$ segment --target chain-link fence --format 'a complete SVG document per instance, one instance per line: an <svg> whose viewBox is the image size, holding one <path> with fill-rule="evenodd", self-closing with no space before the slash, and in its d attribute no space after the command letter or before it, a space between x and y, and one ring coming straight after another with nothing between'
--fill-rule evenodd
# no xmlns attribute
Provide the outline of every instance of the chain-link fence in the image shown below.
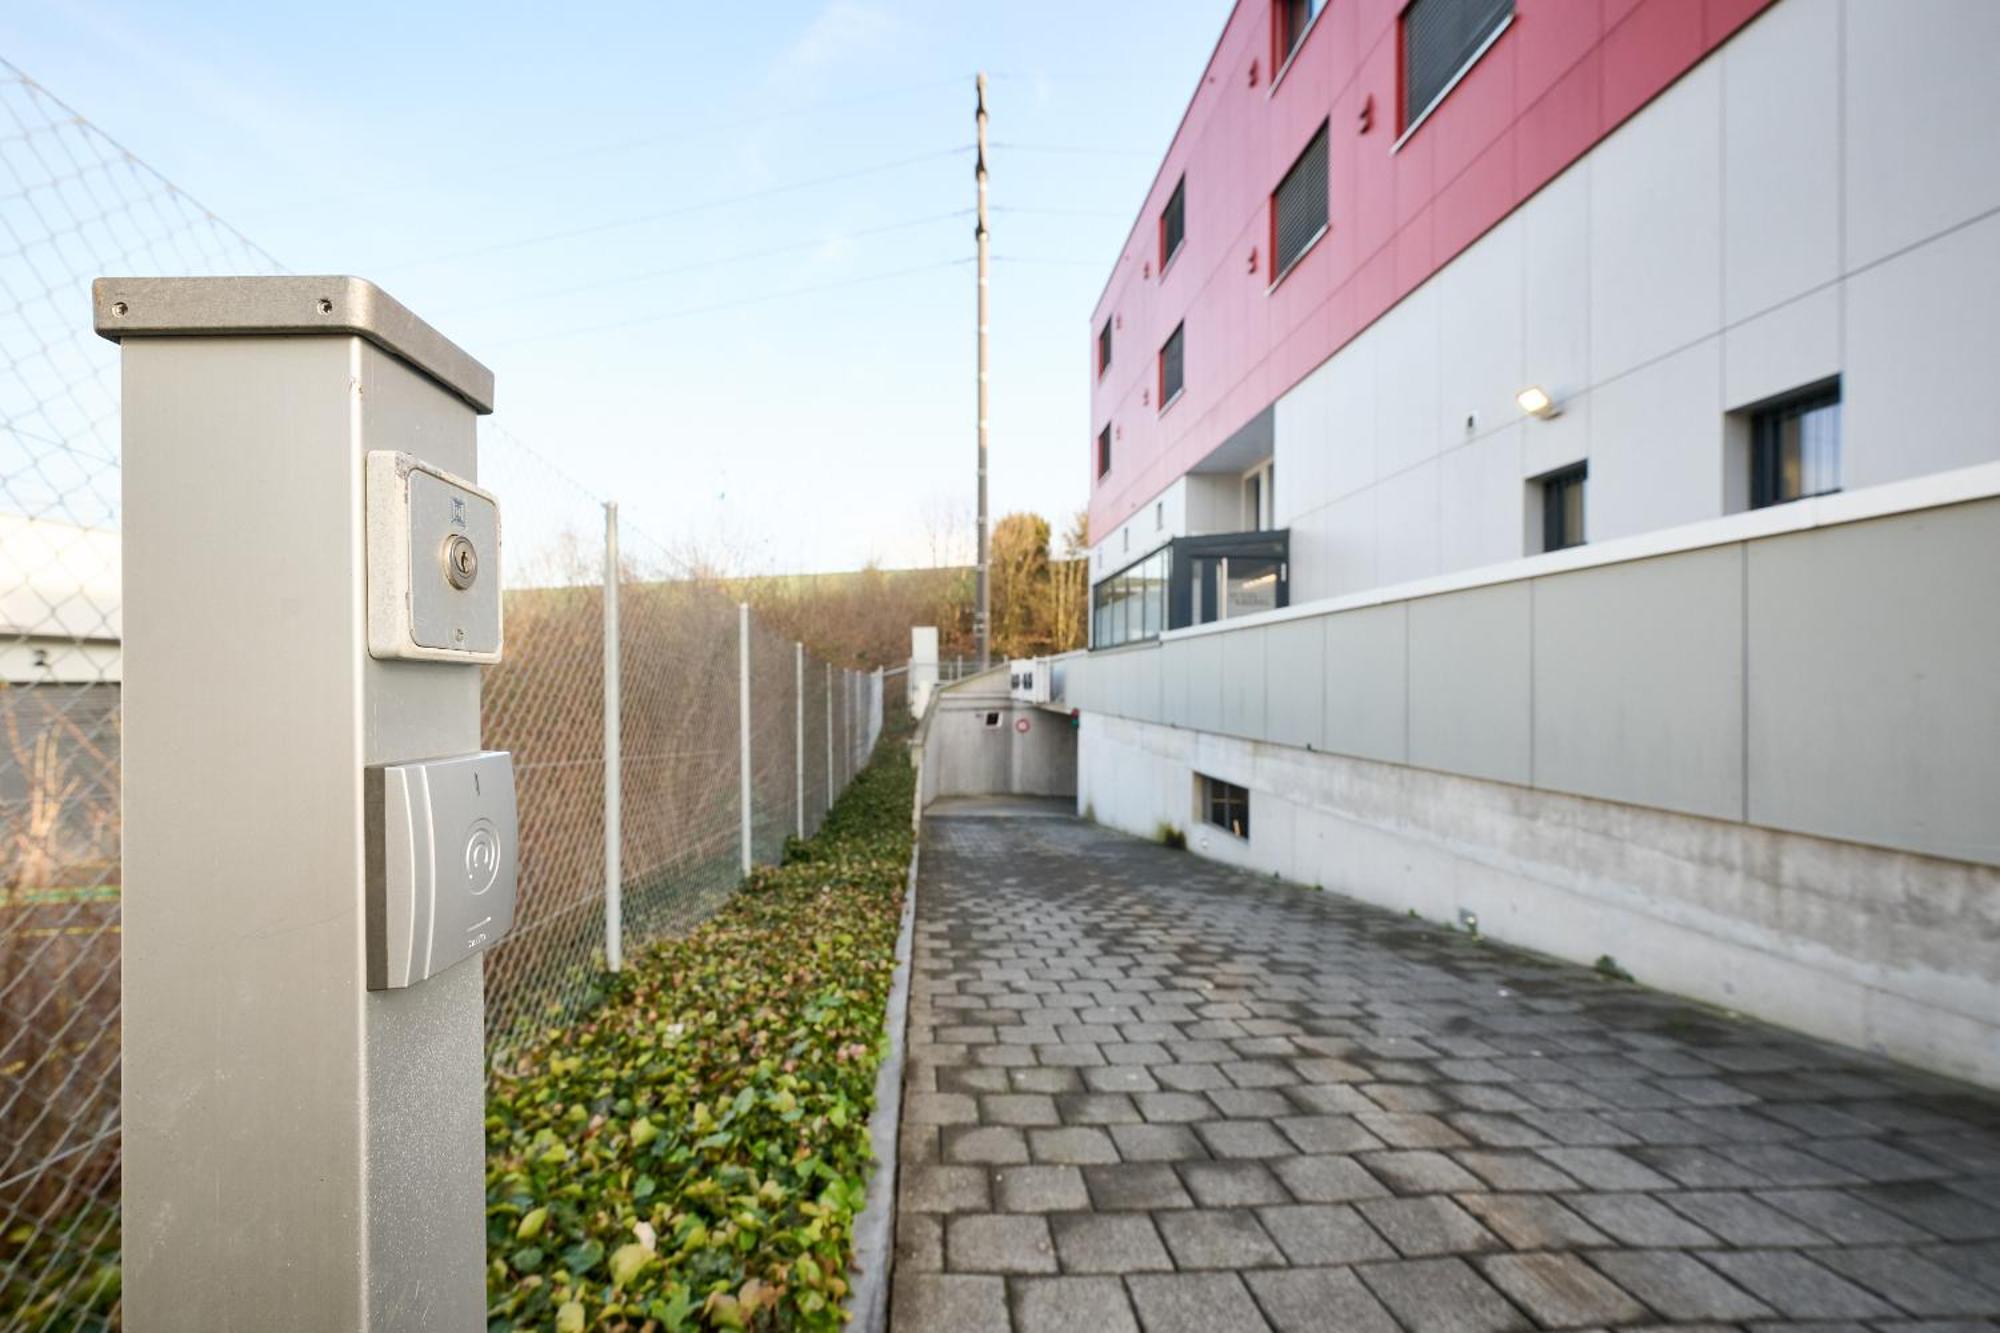
<svg viewBox="0 0 2000 1333"><path fill-rule="evenodd" d="M119 782L120 640L118 351L91 330L89 284L95 275L270 273L280 265L2 59L0 63L0 458L0 1086L0 1333L118 1326L120 833ZM601 506L505 431L482 430L481 478L510 504L505 663L486 671L482 728L486 745L515 752L521 834L521 897L514 933L487 958L489 1055L503 1060L512 1040L585 1007L605 964L606 830L605 633ZM623 939L628 950L697 921L739 882L743 855L740 611L715 583L690 577L643 540L644 558L620 561L618 658L622 703L617 739ZM750 845L756 860L776 860L789 833L814 830L880 732L880 679L828 666L752 621L748 636ZM536 522L513 523L533 500Z"/></svg>

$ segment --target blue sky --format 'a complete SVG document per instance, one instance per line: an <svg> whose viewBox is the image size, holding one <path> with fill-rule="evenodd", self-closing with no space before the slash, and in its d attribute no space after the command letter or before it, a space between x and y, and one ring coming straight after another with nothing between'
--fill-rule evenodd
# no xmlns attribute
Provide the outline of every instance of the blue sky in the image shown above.
<svg viewBox="0 0 2000 1333"><path fill-rule="evenodd" d="M764 570L928 563L942 533L969 541L973 468L972 71L990 71L994 277L992 490L995 515L1026 507L1060 522L1086 502L1088 314L1229 9L1225 0L918 2L460 4L12 0L0 15L0 52L293 269L371 276L497 371L501 423L594 493L616 497L629 524L669 545ZM583 493L523 477L504 495L511 531L536 536L597 522Z"/></svg>

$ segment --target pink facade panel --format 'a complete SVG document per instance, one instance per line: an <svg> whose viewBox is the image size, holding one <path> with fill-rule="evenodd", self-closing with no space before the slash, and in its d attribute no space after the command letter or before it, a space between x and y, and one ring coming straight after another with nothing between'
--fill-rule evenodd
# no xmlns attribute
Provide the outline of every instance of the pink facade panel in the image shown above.
<svg viewBox="0 0 2000 1333"><path fill-rule="evenodd" d="M1096 370L1096 332L1112 324L1113 364L1094 381L1089 429L1093 476L1097 432L1112 426L1113 470L1094 484L1090 530L1106 534L1423 282L1763 9L1772 0L1517 0L1511 24L1399 148L1400 0L1329 0L1288 65L1275 72L1275 0L1238 0L1092 318L1089 364ZM1329 127L1329 230L1273 287L1269 195L1323 123ZM1185 322L1185 392L1169 406L1158 402L1158 355L1169 334ZM1159 214L1181 179L1186 178L1186 245L1161 272Z"/></svg>

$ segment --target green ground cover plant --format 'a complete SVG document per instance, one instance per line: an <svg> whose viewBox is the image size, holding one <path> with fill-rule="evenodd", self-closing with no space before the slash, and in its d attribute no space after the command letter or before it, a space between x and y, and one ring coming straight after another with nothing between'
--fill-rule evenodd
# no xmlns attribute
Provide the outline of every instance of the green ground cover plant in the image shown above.
<svg viewBox="0 0 2000 1333"><path fill-rule="evenodd" d="M718 913L688 935L658 943L606 984L603 1004L570 1026L549 1031L491 1079L487 1122L488 1330L529 1330L834 1329L842 1326L852 1232L871 1161L866 1131L876 1072L887 1046L884 1021L911 847L913 772L903 747L890 736L836 804L814 839L789 845L784 865L759 869Z"/></svg>

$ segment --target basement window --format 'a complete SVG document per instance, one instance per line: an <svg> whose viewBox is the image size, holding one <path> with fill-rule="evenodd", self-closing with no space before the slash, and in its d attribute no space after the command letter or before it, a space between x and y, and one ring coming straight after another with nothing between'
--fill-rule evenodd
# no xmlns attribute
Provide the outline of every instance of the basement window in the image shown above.
<svg viewBox="0 0 2000 1333"><path fill-rule="evenodd" d="M1837 380L1773 402L1757 410L1751 418L1751 505L1754 509L1841 490L1840 384Z"/></svg>
<svg viewBox="0 0 2000 1333"><path fill-rule="evenodd" d="M1541 552L1552 552L1583 544L1585 540L1584 503L1588 464L1579 464L1544 476L1537 485L1541 509Z"/></svg>
<svg viewBox="0 0 2000 1333"><path fill-rule="evenodd" d="M988 711L984 716L984 725L986 729L998 729L1000 725L1001 715L998 711Z"/></svg>
<svg viewBox="0 0 2000 1333"><path fill-rule="evenodd" d="M1203 821L1224 830L1235 837L1248 840L1250 831L1249 793L1246 788L1205 775L1200 775Z"/></svg>

